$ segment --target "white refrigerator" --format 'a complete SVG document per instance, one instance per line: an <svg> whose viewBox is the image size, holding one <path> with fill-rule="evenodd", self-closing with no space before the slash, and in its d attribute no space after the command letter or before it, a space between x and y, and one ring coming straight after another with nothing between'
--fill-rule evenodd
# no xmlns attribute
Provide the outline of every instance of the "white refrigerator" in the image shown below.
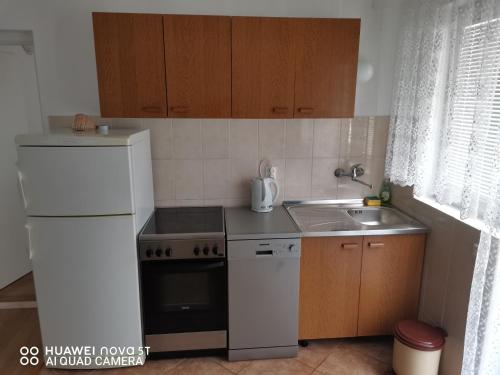
<svg viewBox="0 0 500 375"><path fill-rule="evenodd" d="M152 173L149 130L110 130L106 136L95 133L74 133L68 128L53 133L38 135L20 135L16 137L18 156L18 176L27 216L27 231L35 284L43 347L94 347L94 353L90 352L91 363L72 363L57 356L54 351L44 352L47 367L74 368L118 367L127 365L118 360L110 361L108 347L126 348L128 357L133 347L133 357L139 361L144 358L140 304L137 250L137 234L154 210ZM108 354L108 360L103 362L102 354ZM123 355L118 351L117 358Z"/></svg>

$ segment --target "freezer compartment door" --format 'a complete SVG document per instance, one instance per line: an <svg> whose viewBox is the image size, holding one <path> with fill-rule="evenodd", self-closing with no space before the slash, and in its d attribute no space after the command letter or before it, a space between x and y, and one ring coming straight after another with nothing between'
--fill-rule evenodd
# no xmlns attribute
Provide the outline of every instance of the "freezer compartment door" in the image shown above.
<svg viewBox="0 0 500 375"><path fill-rule="evenodd" d="M284 240L279 240L275 243L267 241L263 246L258 246L258 241L228 241L228 291L229 313L229 349L241 349L289 346L296 346L298 341L299 270L300 266L300 256L277 256L267 255L266 251L270 250L277 251ZM301 247L297 240L291 240L291 244ZM240 255L247 254L255 254L256 250L259 255L247 257Z"/></svg>
<svg viewBox="0 0 500 375"><path fill-rule="evenodd" d="M19 181L24 199L27 215L38 216L75 216L129 214L135 212L132 191L131 164L131 154L130 147L18 147L18 157Z"/></svg>
<svg viewBox="0 0 500 375"><path fill-rule="evenodd" d="M42 218L30 217L27 224L30 240L30 245L43 345L48 346L132 346L137 348L142 345L142 336L140 308L138 266L133 215L109 217L67 218Z"/></svg>

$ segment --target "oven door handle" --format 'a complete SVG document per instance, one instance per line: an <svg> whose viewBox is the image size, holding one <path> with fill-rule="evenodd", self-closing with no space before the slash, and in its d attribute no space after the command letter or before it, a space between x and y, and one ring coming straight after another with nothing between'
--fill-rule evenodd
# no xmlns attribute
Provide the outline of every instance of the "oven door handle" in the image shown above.
<svg viewBox="0 0 500 375"><path fill-rule="evenodd" d="M217 262L201 263L189 263L175 264L169 263L168 265L163 263L161 272L167 271L168 272L174 271L181 272L186 271L184 272L202 271L215 269L224 267L224 261L215 261Z"/></svg>

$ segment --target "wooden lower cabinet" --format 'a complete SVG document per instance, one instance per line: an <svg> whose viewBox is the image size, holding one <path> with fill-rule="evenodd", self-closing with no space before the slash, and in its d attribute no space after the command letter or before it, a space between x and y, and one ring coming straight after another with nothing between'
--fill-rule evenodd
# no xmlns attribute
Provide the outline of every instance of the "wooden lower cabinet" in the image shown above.
<svg viewBox="0 0 500 375"><path fill-rule="evenodd" d="M314 339L392 334L393 324L402 319L417 318L422 268L425 246L425 234L409 235L329 237L310 237L302 239L299 321L299 340Z"/></svg>
<svg viewBox="0 0 500 375"><path fill-rule="evenodd" d="M369 236L364 238L360 293L358 329L358 336L383 335L392 334L394 324L400 320L417 318L425 243L425 233L415 235Z"/></svg>
<svg viewBox="0 0 500 375"><path fill-rule="evenodd" d="M362 249L363 237L315 237L302 239L301 250L300 303L299 314L300 318L299 339L311 339L345 337L356 336L357 328L358 307Z"/></svg>

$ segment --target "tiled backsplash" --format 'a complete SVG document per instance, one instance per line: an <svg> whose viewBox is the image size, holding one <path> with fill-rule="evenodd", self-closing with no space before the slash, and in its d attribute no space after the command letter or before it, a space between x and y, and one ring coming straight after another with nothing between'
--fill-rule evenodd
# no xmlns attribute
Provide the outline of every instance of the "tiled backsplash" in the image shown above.
<svg viewBox="0 0 500 375"><path fill-rule="evenodd" d="M389 117L360 117L352 119L279 120L134 119L116 119L106 120L114 127L129 127L134 126L151 129L152 156L156 206L222 205L231 206L249 205L250 200L250 179L258 175L259 161L265 158L278 168L277 178L280 188L279 202L286 200L353 198L378 193L383 177ZM361 179L374 185L372 190L347 178L336 178L333 173L338 166L347 169L354 163L363 163L366 173ZM71 123L71 118L64 116L51 116L49 120L50 126L66 126Z"/></svg>

